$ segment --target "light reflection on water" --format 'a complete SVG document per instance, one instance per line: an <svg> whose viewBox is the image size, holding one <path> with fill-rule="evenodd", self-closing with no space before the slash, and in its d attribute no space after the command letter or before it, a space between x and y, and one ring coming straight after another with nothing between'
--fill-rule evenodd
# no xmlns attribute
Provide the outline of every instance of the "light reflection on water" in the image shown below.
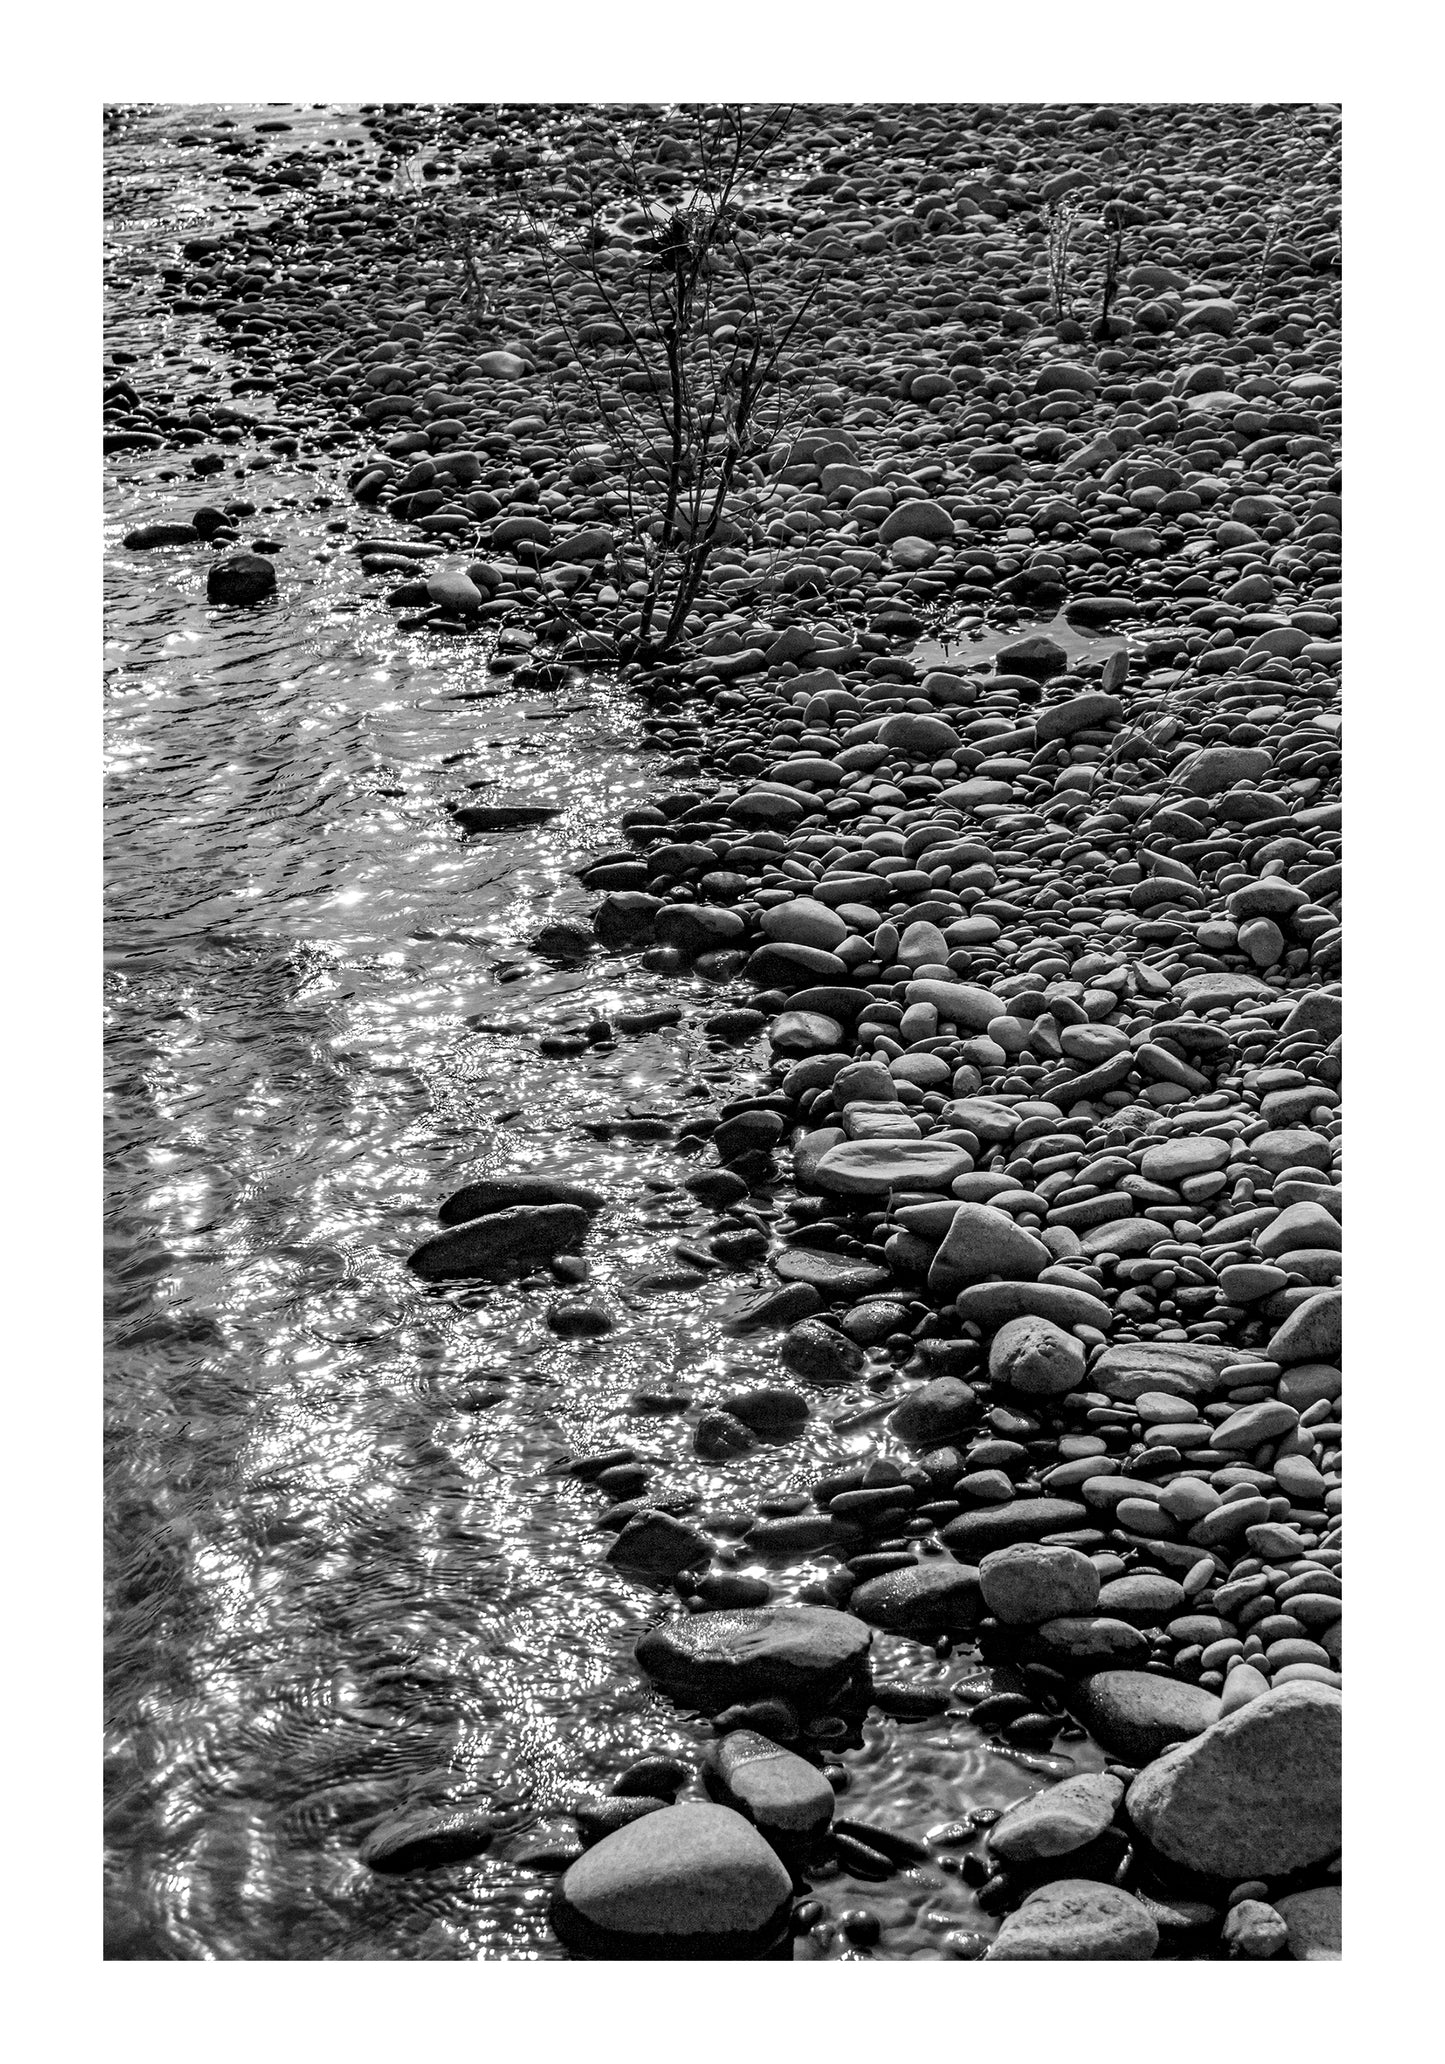
<svg viewBox="0 0 1445 2064"><path fill-rule="evenodd" d="M700 1493L703 1513L735 1509L887 1436L830 1433L825 1415L869 1396L831 1393L804 1437L716 1471L697 1463L686 1418L630 1416L631 1392L682 1387L701 1400L777 1371L774 1345L727 1337L719 1321L763 1272L721 1272L695 1292L655 1292L640 1281L707 1220L646 1187L687 1172L667 1142L599 1141L581 1128L634 1104L684 1110L760 1078L762 1054L713 1055L695 1022L568 1059L541 1057L532 1039L468 1029L468 1017L533 1027L651 1000L717 1008L719 992L598 960L568 971L534 961L526 944L548 917L583 907L570 869L653 779L630 697L600 679L571 692L563 722L531 722L557 704L490 679L478 647L402 636L326 524L347 516L344 494L287 461L244 477L257 528L284 541L279 604L229 616L206 605L203 550L125 553L118 540L133 524L217 498L222 481L156 483L149 461L115 460L107 495L109 1346L107 1381L111 1955L191 1959L553 1957L544 1881L497 1856L412 1877L378 1878L354 1859L370 1817L445 1772L519 1812L551 1809L646 1748L698 1753L708 1735L648 1690L629 1652L660 1604L605 1566L597 1494L551 1472L564 1451L630 1440L658 1463L657 1489ZM565 1173L608 1196L587 1248L617 1330L600 1340L561 1341L544 1326L547 1289L420 1285L403 1264L445 1194L479 1172L516 1167ZM984 1749L968 1724L872 1722L851 1764L851 1806L916 1830L971 1803L1020 1797L1039 1780ZM135 255L190 221L206 192L200 164L165 140L206 111L140 120L111 155L113 184L164 171L167 213L112 221L116 248ZM440 805L478 779L564 807L549 825L461 842ZM977 1920L958 1879L862 1887L840 1879L824 1895L898 1920L923 1904ZM130 295L107 340L148 362L168 340L195 346L202 320L141 310ZM927 1680L955 1674L915 1644L879 1639L887 1670ZM907 1956L933 1938L912 1925L884 1945ZM216 383L167 362L177 393ZM774 1575L784 1595L817 1569Z"/></svg>

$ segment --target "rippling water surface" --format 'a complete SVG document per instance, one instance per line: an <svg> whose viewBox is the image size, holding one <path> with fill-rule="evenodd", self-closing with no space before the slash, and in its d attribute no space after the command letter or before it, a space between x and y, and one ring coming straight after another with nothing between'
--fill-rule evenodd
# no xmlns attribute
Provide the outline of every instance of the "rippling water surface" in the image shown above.
<svg viewBox="0 0 1445 2064"><path fill-rule="evenodd" d="M461 1785L527 1820L651 1746L700 1750L709 1732L648 1692L629 1651L661 1605L603 1564L597 1494L549 1472L566 1449L629 1438L662 1465L658 1488L700 1491L712 1513L802 1481L818 1463L879 1441L828 1429L840 1398L820 1396L810 1435L711 1476L690 1452L693 1419L628 1415L635 1388L710 1391L776 1369L775 1346L731 1340L720 1320L763 1276L733 1271L688 1294L643 1288L678 1238L701 1229L668 1142L603 1141L583 1128L627 1112L680 1112L759 1079L762 1053L717 1054L698 1030L676 1027L572 1058L540 1057L532 1030L651 1000L717 1007L719 992L598 959L564 973L526 950L542 921L583 905L569 869L648 785L634 700L607 681L531 700L487 668L476 643L402 636L347 557L345 486L286 457L238 478L156 480L160 456L111 460L107 474L108 958L109 1954L176 1959L556 1957L544 1912L550 1881L497 1855L408 1877L376 1877L355 1858L364 1829L388 1803ZM403 1266L446 1192L477 1173L550 1170L606 1190L588 1252L618 1329L600 1340L560 1341L543 1324L547 1288L423 1287ZM220 109L133 115L109 151L109 264L144 283L113 298L106 340L181 395L226 395L225 364L199 343L205 318L169 314L152 271L179 238L215 224L206 165L172 139ZM850 1765L850 1807L915 1831L970 1804L1008 1802L1041 1782L959 1719L908 1725L874 1719ZM258 504L242 534L280 539L280 600L249 612L207 606L205 547L130 554L118 542L134 524L221 498L223 488ZM865 1900L892 1928L881 1955L927 1954L944 1929L980 1922L961 1880L915 1870L876 1888L838 1877L818 1889L835 1910ZM563 807L543 828L463 842L441 806L470 782ZM880 1636L889 1673L943 1681L963 1667ZM283 110L299 128L346 117Z"/></svg>

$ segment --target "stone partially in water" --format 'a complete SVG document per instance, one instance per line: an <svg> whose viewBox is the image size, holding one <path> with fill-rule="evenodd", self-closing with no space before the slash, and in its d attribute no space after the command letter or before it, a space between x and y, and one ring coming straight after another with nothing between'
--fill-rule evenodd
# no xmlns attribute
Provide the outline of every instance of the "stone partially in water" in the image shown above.
<svg viewBox="0 0 1445 2064"><path fill-rule="evenodd" d="M263 554L239 552L212 562L207 575L207 600L213 603L234 606L247 606L263 600L274 592L276 587L276 570L271 560Z"/></svg>
<svg viewBox="0 0 1445 2064"><path fill-rule="evenodd" d="M597 1959L747 1959L764 1954L784 1936L791 1899L791 1876L767 1842L740 1814L723 1806L698 1802L665 1807L604 1838L568 1869L553 1897L550 1919L561 1942L578 1954Z"/></svg>
<svg viewBox="0 0 1445 2064"><path fill-rule="evenodd" d="M1101 1771L1065 1780L1009 1809L988 1833L987 1846L992 1856L1005 1867L1017 1867L1072 1853L1085 1847L1111 1825L1125 1794L1122 1780Z"/></svg>
<svg viewBox="0 0 1445 2064"><path fill-rule="evenodd" d="M590 1224L589 1212L574 1204L513 1205L457 1226L422 1243L408 1259L408 1268L428 1281L524 1273L557 1254L579 1252Z"/></svg>
<svg viewBox="0 0 1445 2064"><path fill-rule="evenodd" d="M977 1625L985 1610L977 1570L950 1557L933 1557L867 1580L854 1590L848 1602L852 1613L868 1624L893 1633L930 1637L966 1633Z"/></svg>
<svg viewBox="0 0 1445 2064"><path fill-rule="evenodd" d="M433 1868L481 1854L490 1846L496 1825L488 1808L466 1804L448 1807L412 1809L392 1816L377 1825L364 1840L359 1853L361 1862L377 1872L394 1873Z"/></svg>
<svg viewBox="0 0 1445 2064"><path fill-rule="evenodd" d="M823 1773L786 1747L746 1728L729 1732L709 1750L704 1761L705 1782L716 1797L751 1821L769 1840L796 1841L824 1827L832 1817L835 1793Z"/></svg>
<svg viewBox="0 0 1445 2064"><path fill-rule="evenodd" d="M514 1174L481 1178L452 1193L442 1204L437 1215L439 1224L446 1227L461 1224L516 1206L569 1205L578 1207L590 1216L600 1210L604 1201L601 1193L584 1186L542 1176Z"/></svg>
<svg viewBox="0 0 1445 2064"><path fill-rule="evenodd" d="M737 1702L777 1693L805 1704L824 1704L863 1666L873 1637L869 1628L851 1614L813 1606L781 1606L672 1619L643 1635L634 1652L640 1668L674 1698L705 1711L716 1711Z"/></svg>

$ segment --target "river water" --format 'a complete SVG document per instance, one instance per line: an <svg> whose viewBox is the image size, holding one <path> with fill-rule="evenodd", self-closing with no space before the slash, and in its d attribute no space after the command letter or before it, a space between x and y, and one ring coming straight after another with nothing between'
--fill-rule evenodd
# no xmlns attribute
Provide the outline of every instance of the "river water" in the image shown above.
<svg viewBox="0 0 1445 2064"><path fill-rule="evenodd" d="M462 1790L524 1824L653 1747L699 1755L711 1732L650 1693L629 1652L666 1603L606 1567L597 1494L554 1472L568 1451L631 1440L660 1466L657 1489L696 1492L712 1514L801 1483L822 1463L879 1445L878 1428L837 1433L828 1422L871 1395L822 1394L808 1434L713 1473L692 1454L691 1429L704 1398L777 1369L775 1342L733 1339L723 1321L766 1274L723 1270L695 1290L656 1288L677 1240L702 1231L669 1141L597 1136L622 1115L680 1114L759 1083L765 1054L712 1046L697 1021L737 993L599 958L565 972L527 950L542 922L585 907L570 871L656 779L632 696L605 680L531 698L488 669L478 642L401 635L383 602L360 599L344 483L281 453L258 469L237 445L240 475L192 482L185 459L129 455L106 462L108 1163L108 1954L129 1959L549 1958L561 1955L544 1918L550 1881L505 1854L403 1877L377 1877L355 1855L364 1829L388 1803ZM205 317L170 313L154 271L182 238L235 213L208 153L178 148L175 135L227 112L243 130L265 114L354 134L345 114L236 107L131 113L109 149L107 240L112 275L139 281L109 304L106 347L132 354L140 384L223 398L229 368L201 339ZM601 1339L560 1340L543 1323L552 1287L424 1287L403 1266L447 1191L479 1173L548 1170L606 1191L587 1252L617 1329ZM961 1714L922 1724L873 1717L849 1766L849 1810L908 1830L1036 1790L1043 1772L986 1744ZM256 503L242 536L278 540L279 599L254 611L215 610L205 602L205 547L130 553L118 541L133 525L221 498L222 488ZM925 1868L873 1887L836 1877L818 1888L831 1909L866 1902L886 1923L880 1956L936 1955L945 1930L983 1926L963 1881ZM684 1023L556 1059L537 1052L536 1030L650 1003L681 1004ZM561 807L543 827L463 841L442 807L467 785ZM879 1636L887 1674L943 1683L966 1666ZM638 1418L627 1406L637 1389L691 1393L687 1415ZM1064 1745L1081 1769L1102 1759L1078 1741ZM782 1597L819 1569L780 1577Z"/></svg>

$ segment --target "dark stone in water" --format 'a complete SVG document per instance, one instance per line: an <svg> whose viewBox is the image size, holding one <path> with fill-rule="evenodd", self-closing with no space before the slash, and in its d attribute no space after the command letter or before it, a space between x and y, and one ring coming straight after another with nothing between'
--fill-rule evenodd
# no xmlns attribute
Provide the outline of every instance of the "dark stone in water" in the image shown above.
<svg viewBox="0 0 1445 2064"><path fill-rule="evenodd" d="M508 830L541 823L561 814L559 807L515 804L448 806L455 822L464 833L470 834Z"/></svg>
<svg viewBox="0 0 1445 2064"><path fill-rule="evenodd" d="M507 1207L442 1233L423 1243L407 1260L412 1271L427 1280L520 1274L551 1259L555 1254L580 1250L590 1222L588 1211L570 1204Z"/></svg>
<svg viewBox="0 0 1445 2064"><path fill-rule="evenodd" d="M373 1829L361 1846L360 1860L374 1871L399 1872L436 1867L480 1854L490 1846L495 1830L494 1818L487 1809L473 1804L450 1807L417 1809L391 1816Z"/></svg>
<svg viewBox="0 0 1445 2064"><path fill-rule="evenodd" d="M272 594L276 587L276 571L270 559L260 554L240 552L215 561L208 570L207 597L211 603L239 606L254 604Z"/></svg>
<svg viewBox="0 0 1445 2064"><path fill-rule="evenodd" d="M449 1196L438 1210L438 1222L445 1227L462 1224L518 1206L566 1205L576 1207L590 1215L596 1213L605 1201L600 1193L588 1188L542 1176L502 1175L478 1179Z"/></svg>

